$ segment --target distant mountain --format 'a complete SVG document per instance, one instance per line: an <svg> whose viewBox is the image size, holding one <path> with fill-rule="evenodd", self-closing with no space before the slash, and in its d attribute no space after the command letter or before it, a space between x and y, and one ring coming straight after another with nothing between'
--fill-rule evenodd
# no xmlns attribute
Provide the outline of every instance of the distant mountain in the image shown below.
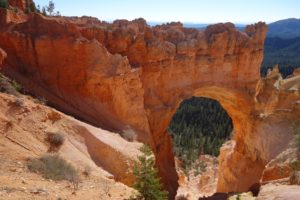
<svg viewBox="0 0 300 200"><path fill-rule="evenodd" d="M193 23L183 23L183 26L187 28L195 28L199 30L203 30L208 26L212 24L206 24L202 23L204 24L200 23L201 24ZM241 24L235 24L235 26L238 30L243 31L246 26L247 25Z"/></svg>
<svg viewBox="0 0 300 200"><path fill-rule="evenodd" d="M187 28L192 28L201 29L205 29L206 27L210 25L211 24L197 23L183 23L183 26Z"/></svg>
<svg viewBox="0 0 300 200"><path fill-rule="evenodd" d="M284 77L285 77L293 73L294 69L300 67L300 37L296 38L286 39L279 38L277 37L273 38L271 37L267 37L265 43L264 55L264 59L261 68L261 73L264 77L266 74L268 69L273 67L275 64L279 64L279 69L283 76Z"/></svg>
<svg viewBox="0 0 300 200"><path fill-rule="evenodd" d="M272 68L275 64L279 64L279 68L284 78L292 73L293 73L294 69L300 67L300 19L290 18L291 19L286 19L275 22L268 25L268 29L269 29L265 43L264 52L264 59L261 68L261 72L262 76L266 75L268 69Z"/></svg>
<svg viewBox="0 0 300 200"><path fill-rule="evenodd" d="M183 22L183 26L186 28L194 28L199 30L203 30L208 26L216 23L208 24L210 23L195 23L187 22ZM153 26L160 25L168 22L153 22L149 21L151 22L146 22L151 26ZM235 24L235 25L238 30L243 31L246 25L244 24Z"/></svg>
<svg viewBox="0 0 300 200"><path fill-rule="evenodd" d="M269 30L267 36L268 37L277 37L285 39L289 39L293 38L300 37L300 19L292 18L288 18L290 19L286 19L278 21L277 21L268 25Z"/></svg>

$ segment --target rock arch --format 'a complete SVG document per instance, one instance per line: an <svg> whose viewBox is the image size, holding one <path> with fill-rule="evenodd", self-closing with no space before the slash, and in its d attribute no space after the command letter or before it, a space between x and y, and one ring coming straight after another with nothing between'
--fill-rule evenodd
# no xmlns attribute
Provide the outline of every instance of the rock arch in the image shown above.
<svg viewBox="0 0 300 200"><path fill-rule="evenodd" d="M0 46L8 55L3 65L3 71L16 79L38 96L43 96L53 105L66 112L72 114L92 123L107 129L121 131L129 125L138 135L139 140L150 144L156 155L161 176L172 197L175 193L178 185L171 140L166 131L172 116L182 100L194 95L208 97L218 100L233 119L235 130L235 146L222 150L220 161L220 168L221 174L219 178L218 191L245 191L253 184L257 182L263 169L265 162L273 156L262 154L262 147L253 138L259 130L256 126L258 113L255 100L256 90L256 84L260 78L259 71L263 55L263 46L267 28L264 23L247 26L244 33L236 30L233 24L229 23L212 25L201 31L185 28L179 23L172 23L154 27L149 27L143 19L138 19L133 21L119 20L111 24L87 17L77 18L49 18L36 14L32 14L23 22L18 21L1 24L0 39Z"/></svg>

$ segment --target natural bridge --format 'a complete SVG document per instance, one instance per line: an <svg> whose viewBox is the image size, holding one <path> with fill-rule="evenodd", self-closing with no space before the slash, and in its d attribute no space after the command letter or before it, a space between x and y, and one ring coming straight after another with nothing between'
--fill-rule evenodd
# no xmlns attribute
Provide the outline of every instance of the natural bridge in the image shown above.
<svg viewBox="0 0 300 200"><path fill-rule="evenodd" d="M271 137L266 133L269 129L256 121L260 114L257 109L256 86L260 78L260 66L263 56L263 47L267 29L264 23L247 26L244 33L236 30L233 24L229 23L212 25L201 31L194 29L183 28L181 23L174 23L153 27L148 26L143 19L131 21L119 20L111 24L87 17L77 18L47 18L37 14L32 14L25 18L18 18L8 11L1 10L2 16L6 16L1 25L0 38L0 46L8 55L3 65L4 72L13 77L37 96L44 96L51 105L91 123L109 130L122 131L129 128L135 131L139 140L150 144L155 153L162 178L171 195L175 195L178 185L171 139L166 130L172 117L182 100L195 96L206 97L218 100L233 120L235 144L230 148L221 150L218 186L217 190L221 192L246 191L254 184L259 182L264 165L286 145L286 136L264 143L260 134L264 132L264 139Z"/></svg>

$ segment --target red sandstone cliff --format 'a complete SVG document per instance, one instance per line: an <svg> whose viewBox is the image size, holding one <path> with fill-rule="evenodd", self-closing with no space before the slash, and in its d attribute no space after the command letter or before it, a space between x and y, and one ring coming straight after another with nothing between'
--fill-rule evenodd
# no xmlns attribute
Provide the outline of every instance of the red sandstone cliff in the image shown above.
<svg viewBox="0 0 300 200"><path fill-rule="evenodd" d="M263 22L248 26L245 32L238 32L232 23L211 25L204 31L183 28L181 23L172 23L150 28L143 19L131 21L120 20L110 24L91 18L49 18L36 14L31 14L28 19L2 22L0 34L0 47L4 49L8 55L3 67L4 72L16 79L37 96L43 96L52 104L64 111L79 117L89 122L108 129L122 131L130 126L138 134L138 139L151 145L155 153L163 180L173 196L178 185L174 162L171 139L166 130L173 115L181 101L192 96L203 96L218 100L227 111L234 123L234 135L235 145L222 151L220 163L218 191L245 191L259 180L265 164L287 146L287 140L272 140L268 124L287 126L286 120L296 116L290 115L284 120L258 117L265 114L264 101L270 96L268 92L257 91L256 84L259 80L259 70L263 54L263 45L266 34L266 26ZM290 138L290 133L282 134L281 128L274 131L281 138ZM270 150L274 144L276 149ZM264 137L271 140L266 142Z"/></svg>
<svg viewBox="0 0 300 200"><path fill-rule="evenodd" d="M103 23L89 18L74 19L60 18L48 18L35 14L31 14L26 22L9 25L3 24L4 30L0 32L0 45L9 55L4 65L4 71L15 78L36 95L45 97L48 101L62 110L80 117L92 123L109 129L122 130L129 125L137 132L139 139L150 144L157 155L161 175L170 192L174 195L177 185L177 176L175 171L170 136L165 132L170 120L181 100L194 95L211 97L221 102L234 121L236 132L243 132L237 135L247 134L249 117L253 103L250 95L254 93L256 83L259 78L259 68L262 58L262 50L266 29L264 23L248 26L245 33L238 32L231 23L210 26L202 33L194 29L185 29L178 22L151 28L141 19L130 22L126 21L117 21L112 24ZM252 180L241 188L237 186L237 190L246 190ZM84 23L90 19L89 25Z"/></svg>
<svg viewBox="0 0 300 200"><path fill-rule="evenodd" d="M31 0L8 0L9 5L20 10L21 11L25 12L27 8L31 6L32 3L33 5L33 1Z"/></svg>

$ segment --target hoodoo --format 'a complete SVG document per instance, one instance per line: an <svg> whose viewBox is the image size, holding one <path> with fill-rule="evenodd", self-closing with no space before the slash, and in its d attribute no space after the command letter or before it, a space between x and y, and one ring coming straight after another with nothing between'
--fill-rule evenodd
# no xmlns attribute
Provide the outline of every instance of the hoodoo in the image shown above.
<svg viewBox="0 0 300 200"><path fill-rule="evenodd" d="M218 100L233 120L234 132L232 145L221 148L219 176L217 191L222 192L238 192L247 191L253 185L258 183L266 163L277 155L287 145L292 133L288 129L284 135L279 130L288 126L287 120L297 119L295 115L288 113L284 119L272 115L281 104L280 97L278 102L269 99L280 93L275 89L270 89L274 94L264 92L265 86L260 79L260 66L263 56L263 47L267 29L266 25L260 22L246 27L245 32L237 31L232 23L218 24L209 26L203 31L183 27L181 23L173 23L151 27L142 19L130 21L122 20L115 21L111 24L86 17L78 18L56 17L49 18L38 14L29 14L28 19L5 22L1 23L0 46L8 55L2 67L6 74L13 77L37 96L45 97L51 104L63 111L98 126L111 130L123 131L129 128L136 132L138 140L150 144L155 154L162 179L171 196L175 196L178 185L171 139L167 132L168 125L180 102L193 96L206 97ZM273 103L272 111L266 111L266 105L271 106L270 101ZM279 129L271 129L270 124L275 127L281 125ZM272 139L275 134L277 139ZM290 105L286 102L285 107Z"/></svg>

